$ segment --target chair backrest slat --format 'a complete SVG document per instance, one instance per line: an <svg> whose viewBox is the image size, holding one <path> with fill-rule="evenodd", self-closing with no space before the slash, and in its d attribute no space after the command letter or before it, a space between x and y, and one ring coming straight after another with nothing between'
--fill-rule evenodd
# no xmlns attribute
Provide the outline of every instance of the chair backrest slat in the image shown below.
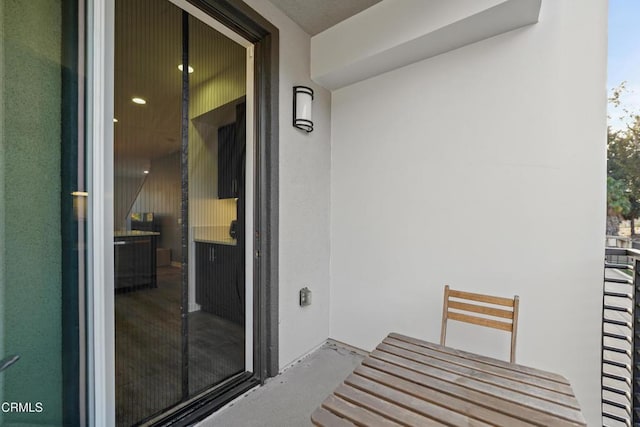
<svg viewBox="0 0 640 427"><path fill-rule="evenodd" d="M517 295L512 299L468 292L452 290L446 284L444 296L442 326L440 343L445 346L448 319L506 331L511 333L511 350L510 361L515 364L515 356L519 303L519 299ZM507 307L509 309L498 308L494 306ZM473 304L461 300L474 302Z"/></svg>
<svg viewBox="0 0 640 427"><path fill-rule="evenodd" d="M449 296L451 297L469 300L504 306L509 307L513 307L514 303L513 299L474 293L455 290L449 289Z"/></svg>
<svg viewBox="0 0 640 427"><path fill-rule="evenodd" d="M449 309L456 309L462 311L467 311L474 312L491 316L504 318L509 319L513 319L513 311L501 309L494 308L492 307L473 304L470 304L452 300L449 300Z"/></svg>
<svg viewBox="0 0 640 427"><path fill-rule="evenodd" d="M512 323L503 322L491 319L454 312L449 312L448 319L456 320L459 321L478 325L506 331L511 333L512 327Z"/></svg>

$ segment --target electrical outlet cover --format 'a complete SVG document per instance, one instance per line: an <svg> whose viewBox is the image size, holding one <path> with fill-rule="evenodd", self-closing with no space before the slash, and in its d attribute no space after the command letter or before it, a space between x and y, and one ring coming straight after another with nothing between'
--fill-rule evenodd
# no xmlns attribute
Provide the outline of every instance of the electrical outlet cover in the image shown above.
<svg viewBox="0 0 640 427"><path fill-rule="evenodd" d="M307 287L300 289L299 296L299 303L302 308L311 304L311 292Z"/></svg>

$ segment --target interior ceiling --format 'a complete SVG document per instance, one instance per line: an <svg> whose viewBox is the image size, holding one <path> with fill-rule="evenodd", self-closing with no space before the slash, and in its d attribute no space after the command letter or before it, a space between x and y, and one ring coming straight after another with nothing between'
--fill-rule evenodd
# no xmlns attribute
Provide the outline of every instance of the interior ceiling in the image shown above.
<svg viewBox="0 0 640 427"><path fill-rule="evenodd" d="M180 135L181 87L181 74L177 67L181 60L181 14L178 8L167 2L157 2L154 6L147 0L126 1L121 0L116 2L114 76L115 80L114 117L119 121L114 124L114 144L116 159L149 159L153 145L157 156L165 155L179 148ZM146 105L135 105L131 100L135 95L148 101Z"/></svg>
<svg viewBox="0 0 640 427"><path fill-rule="evenodd" d="M381 1L382 0L270 0L275 5L309 34L313 36L358 13Z"/></svg>
<svg viewBox="0 0 640 427"><path fill-rule="evenodd" d="M182 61L182 11L168 1L148 0L117 0L116 5L115 26L114 89L114 118L118 120L114 125L114 152L116 159L116 175L140 174L142 169L148 169L151 161L179 150L181 139L182 91L182 72L177 68ZM189 22L189 63L195 70L189 77L190 92L193 97L200 88L217 84L222 87L228 84L229 74L241 72L244 80L245 49L234 42L192 17ZM132 97L141 97L148 102L144 105L138 105L132 102Z"/></svg>

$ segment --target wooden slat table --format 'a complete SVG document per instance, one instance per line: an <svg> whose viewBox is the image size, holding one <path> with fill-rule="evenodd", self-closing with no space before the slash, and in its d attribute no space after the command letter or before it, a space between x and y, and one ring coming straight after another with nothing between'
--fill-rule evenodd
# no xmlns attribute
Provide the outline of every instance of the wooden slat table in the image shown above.
<svg viewBox="0 0 640 427"><path fill-rule="evenodd" d="M444 425L465 426L587 426L568 380L559 375L446 347L398 334L392 332L322 404L311 416L313 424L319 426L440 426Z"/></svg>

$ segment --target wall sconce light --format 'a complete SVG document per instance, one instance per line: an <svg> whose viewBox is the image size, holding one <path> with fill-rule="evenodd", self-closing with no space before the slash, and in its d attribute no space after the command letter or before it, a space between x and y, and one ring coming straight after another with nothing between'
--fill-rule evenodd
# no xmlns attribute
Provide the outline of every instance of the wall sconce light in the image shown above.
<svg viewBox="0 0 640 427"><path fill-rule="evenodd" d="M293 126L308 132L313 131L312 110L312 104L314 93L311 88L304 86L293 86Z"/></svg>

